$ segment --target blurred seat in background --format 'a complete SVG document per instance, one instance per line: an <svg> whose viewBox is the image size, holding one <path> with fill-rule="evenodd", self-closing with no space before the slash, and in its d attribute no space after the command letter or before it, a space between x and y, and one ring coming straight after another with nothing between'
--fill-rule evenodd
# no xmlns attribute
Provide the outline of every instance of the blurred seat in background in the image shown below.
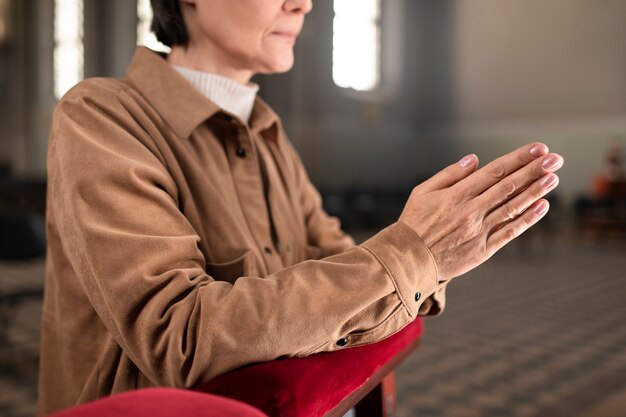
<svg viewBox="0 0 626 417"><path fill-rule="evenodd" d="M343 229L351 233L363 231L378 230L391 224L397 220L411 191L411 187L392 187L384 188L350 187L343 190L329 191L321 191L325 210L331 215L339 218Z"/></svg>
<svg viewBox="0 0 626 417"><path fill-rule="evenodd" d="M10 169L5 166L0 166L0 260L26 260L45 256L45 224L46 184L45 180L17 180L12 177Z"/></svg>
<svg viewBox="0 0 626 417"><path fill-rule="evenodd" d="M0 170L0 262L25 262L35 260L41 260L45 255L46 248L44 215L45 209L46 187L45 181L18 181L11 179L8 170ZM4 348L11 346L9 337L14 320L19 309L24 303L33 300L41 300L43 296L43 281L34 286L28 283L16 285L0 285L0 345Z"/></svg>
<svg viewBox="0 0 626 417"><path fill-rule="evenodd" d="M593 177L590 196L580 196L576 202L576 216L579 229L583 232L601 236L611 235L626 236L626 172L624 167L622 147L619 138L614 138L607 147L604 154L604 165L602 173Z"/></svg>
<svg viewBox="0 0 626 417"><path fill-rule="evenodd" d="M45 256L45 229L43 217L35 213L30 213L26 213L4 214L0 214L0 259L5 260L28 260Z"/></svg>

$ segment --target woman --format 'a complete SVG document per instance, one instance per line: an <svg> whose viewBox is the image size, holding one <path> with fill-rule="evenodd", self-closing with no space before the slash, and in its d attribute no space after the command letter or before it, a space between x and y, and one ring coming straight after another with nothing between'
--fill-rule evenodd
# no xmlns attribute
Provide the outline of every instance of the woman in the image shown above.
<svg viewBox="0 0 626 417"><path fill-rule="evenodd" d="M150 386L190 387L245 364L289 356L301 356L374 342L395 333L417 316L441 312L447 282L475 267L546 214L548 203L541 198L559 183L555 172L564 161L542 144L529 144L477 171L477 156L469 155L415 188L399 220L358 247L322 209L319 196L309 181L298 156L285 137L278 117L256 95L256 87L248 82L253 74L287 71L293 64L292 48L311 4L311 0L153 0L155 32L172 49L167 58L139 47L125 80L95 79L81 83L64 97L55 112L49 143L48 258L42 332L40 412L45 413L116 392Z"/></svg>

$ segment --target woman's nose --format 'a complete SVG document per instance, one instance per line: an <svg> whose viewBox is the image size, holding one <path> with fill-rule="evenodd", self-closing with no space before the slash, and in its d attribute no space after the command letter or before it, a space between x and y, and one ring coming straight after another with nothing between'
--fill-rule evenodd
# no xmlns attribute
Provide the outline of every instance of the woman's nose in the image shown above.
<svg viewBox="0 0 626 417"><path fill-rule="evenodd" d="M290 13L301 13L306 14L310 12L312 8L312 0L285 0L283 8L286 11Z"/></svg>

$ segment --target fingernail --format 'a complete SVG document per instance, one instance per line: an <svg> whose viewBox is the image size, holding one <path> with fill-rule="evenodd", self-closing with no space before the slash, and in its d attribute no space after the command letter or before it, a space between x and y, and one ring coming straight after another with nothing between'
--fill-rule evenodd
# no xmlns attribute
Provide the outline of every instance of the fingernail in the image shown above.
<svg viewBox="0 0 626 417"><path fill-rule="evenodd" d="M537 158L541 156L546 154L548 151L548 147L542 144L537 144L532 147L529 151L529 153L533 158Z"/></svg>
<svg viewBox="0 0 626 417"><path fill-rule="evenodd" d="M549 204L545 201L541 201L540 203L535 206L534 211L537 216L541 216L545 214L547 211L549 207Z"/></svg>
<svg viewBox="0 0 626 417"><path fill-rule="evenodd" d="M475 159L475 155L473 154L471 154L466 156L459 161L459 163L461 166L461 167L465 168L469 166L473 163Z"/></svg>
<svg viewBox="0 0 626 417"><path fill-rule="evenodd" d="M562 164L562 160L559 156L555 155L549 155L543 160L542 164L543 168L549 171L555 170L559 168Z"/></svg>
<svg viewBox="0 0 626 417"><path fill-rule="evenodd" d="M556 175L550 174L541 179L539 184L542 188L547 189L552 189L557 183L557 179Z"/></svg>

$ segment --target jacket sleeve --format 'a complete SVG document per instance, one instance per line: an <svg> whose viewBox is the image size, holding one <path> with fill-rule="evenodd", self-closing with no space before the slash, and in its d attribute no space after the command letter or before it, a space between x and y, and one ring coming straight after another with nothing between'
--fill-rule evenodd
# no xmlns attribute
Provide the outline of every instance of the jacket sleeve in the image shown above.
<svg viewBox="0 0 626 417"><path fill-rule="evenodd" d="M352 238L341 230L340 223L338 219L327 214L322 206L322 200L319 193L310 180L302 162L296 150L291 145L287 143L296 175L297 187L300 193L300 198L305 219L309 244L319 252L321 257L343 252L354 245ZM437 289L421 305L419 311L420 316L441 314L445 307L447 282L438 282Z"/></svg>
<svg viewBox="0 0 626 417"><path fill-rule="evenodd" d="M150 139L116 99L94 100L71 94L58 107L54 117L49 148L49 200L66 255L95 311L123 351L153 384L190 387L245 364L338 349L336 340L346 337L349 347L376 341L395 333L414 319L438 286L436 268L432 255L416 234L404 223L393 224L360 246L350 246L348 238L336 240L324 232L313 239L324 247L347 247L341 253L319 260L306 261L265 277L241 277L233 284L215 280L205 272L205 261L198 247L199 237L180 210L176 186L157 151L148 145ZM311 222L328 223L321 212L311 213ZM338 227L327 228L338 234ZM325 241L342 242L325 245Z"/></svg>

